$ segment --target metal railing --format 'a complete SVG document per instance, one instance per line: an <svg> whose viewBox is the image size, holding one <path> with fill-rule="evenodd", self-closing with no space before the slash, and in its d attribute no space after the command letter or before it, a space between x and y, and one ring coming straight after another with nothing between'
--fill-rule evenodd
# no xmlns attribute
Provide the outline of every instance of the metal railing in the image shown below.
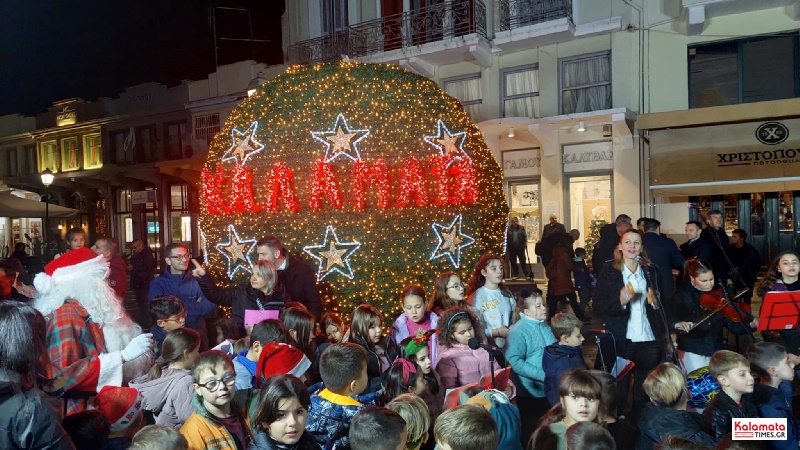
<svg viewBox="0 0 800 450"><path fill-rule="evenodd" d="M572 19L572 0L498 0L499 10L498 18L496 28L497 31L505 31L538 23L564 18Z"/></svg>
<svg viewBox="0 0 800 450"><path fill-rule="evenodd" d="M350 26L345 30L331 35L299 42L289 47L287 54L287 62L294 64L301 64L339 61L342 55L358 57L435 42L476 33L485 38L487 37L486 20L486 9L482 0L454 0L448 3L438 4L421 9L388 16Z"/></svg>

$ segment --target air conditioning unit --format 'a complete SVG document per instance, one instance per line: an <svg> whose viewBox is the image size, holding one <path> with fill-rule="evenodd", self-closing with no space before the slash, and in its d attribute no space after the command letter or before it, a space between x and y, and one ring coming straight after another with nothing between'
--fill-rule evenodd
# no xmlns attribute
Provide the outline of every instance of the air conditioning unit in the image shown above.
<svg viewBox="0 0 800 450"><path fill-rule="evenodd" d="M612 125L608 124L604 125L603 126L603 137L611 137L612 135Z"/></svg>

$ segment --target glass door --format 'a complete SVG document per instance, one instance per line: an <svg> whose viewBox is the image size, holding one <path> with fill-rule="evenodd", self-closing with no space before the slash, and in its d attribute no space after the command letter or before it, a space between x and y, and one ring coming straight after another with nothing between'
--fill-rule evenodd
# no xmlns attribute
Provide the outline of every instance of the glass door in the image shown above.
<svg viewBox="0 0 800 450"><path fill-rule="evenodd" d="M567 180L569 188L569 229L577 229L581 234L580 238L574 243L574 248L582 247L586 249L588 258L591 258L593 247L600 237L599 231L602 226L613 221L611 182L611 174L595 176L570 176Z"/></svg>
<svg viewBox="0 0 800 450"><path fill-rule="evenodd" d="M539 240L541 233L541 223L540 194L539 179L528 179L526 180L516 180L508 182L508 203L510 207L509 218L514 217L518 218L520 225L524 228L527 239L527 257L530 264L537 263L537 257L534 251L535 245ZM512 272L508 271L505 273L509 274Z"/></svg>

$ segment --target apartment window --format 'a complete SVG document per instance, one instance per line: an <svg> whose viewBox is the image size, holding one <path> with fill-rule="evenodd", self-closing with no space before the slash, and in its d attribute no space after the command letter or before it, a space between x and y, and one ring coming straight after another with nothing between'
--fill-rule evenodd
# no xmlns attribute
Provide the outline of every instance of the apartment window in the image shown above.
<svg viewBox="0 0 800 450"><path fill-rule="evenodd" d="M482 93L481 74L467 76L449 79L443 82L445 91L450 95L458 99L465 108L472 121L476 123L483 120L481 115Z"/></svg>
<svg viewBox="0 0 800 450"><path fill-rule="evenodd" d="M16 177L18 174L18 166L17 149L14 147L10 147L5 149L5 170L2 171L4 177Z"/></svg>
<svg viewBox="0 0 800 450"><path fill-rule="evenodd" d="M149 125L136 128L136 140L134 150L136 156L134 161L138 164L148 162L152 162L156 160L157 152L157 138L155 125Z"/></svg>
<svg viewBox="0 0 800 450"><path fill-rule="evenodd" d="M58 172L58 153L56 141L49 141L47 142L41 142L40 157L39 173L49 168L52 172Z"/></svg>
<svg viewBox="0 0 800 450"><path fill-rule="evenodd" d="M611 77L611 65L609 52L595 54L561 60L561 114L567 114L594 111L612 108Z"/></svg>
<svg viewBox="0 0 800 450"><path fill-rule="evenodd" d="M23 163L20 175L27 175L35 173L37 166L36 145L29 145L24 147L24 156Z"/></svg>
<svg viewBox="0 0 800 450"><path fill-rule="evenodd" d="M323 35L333 35L333 34L345 31L348 25L348 0L321 0L321 7Z"/></svg>
<svg viewBox="0 0 800 450"><path fill-rule="evenodd" d="M85 169L98 168L102 166L102 155L101 134L93 134L91 135L87 135L83 137L83 141L84 159L83 163Z"/></svg>
<svg viewBox="0 0 800 450"><path fill-rule="evenodd" d="M110 143L112 147L111 154L110 154L112 162L118 164L130 164L134 162L134 153L133 148L126 148L126 139L130 139L129 142L133 143L133 135L129 136L132 130L119 130L110 132Z"/></svg>
<svg viewBox="0 0 800 450"><path fill-rule="evenodd" d="M194 122L194 134L197 139L205 140L206 142L210 144L215 135L220 131L220 127L219 114L217 113L195 117Z"/></svg>
<svg viewBox="0 0 800 450"><path fill-rule="evenodd" d="M501 94L503 102L503 117L526 117L535 118L539 117L539 91L538 66L533 66L519 67L507 69L502 72L502 90Z"/></svg>
<svg viewBox="0 0 800 450"><path fill-rule="evenodd" d="M184 121L168 123L164 124L164 133L166 142L165 147L165 155L167 159L179 159L183 158L183 138L186 133L186 122Z"/></svg>
<svg viewBox="0 0 800 450"><path fill-rule="evenodd" d="M753 38L694 46L688 49L689 87L689 100L690 108L706 107L793 98L800 96L800 75L798 71L798 33L789 35L773 36L762 36Z"/></svg>
<svg viewBox="0 0 800 450"><path fill-rule="evenodd" d="M67 171L72 170L76 170L80 168L78 150L78 141L77 137L61 139L62 153L61 151L62 159L62 170Z"/></svg>

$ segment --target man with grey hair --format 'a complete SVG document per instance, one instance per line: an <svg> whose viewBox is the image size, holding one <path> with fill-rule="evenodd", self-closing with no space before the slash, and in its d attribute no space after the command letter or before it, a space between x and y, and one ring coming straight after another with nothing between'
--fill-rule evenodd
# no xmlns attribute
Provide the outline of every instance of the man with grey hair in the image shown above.
<svg viewBox="0 0 800 450"><path fill-rule="evenodd" d="M552 234L561 233L566 233L565 226L557 221L557 217L554 213L549 216L549 223L543 226L543 230L541 240L543 240L548 236Z"/></svg>

